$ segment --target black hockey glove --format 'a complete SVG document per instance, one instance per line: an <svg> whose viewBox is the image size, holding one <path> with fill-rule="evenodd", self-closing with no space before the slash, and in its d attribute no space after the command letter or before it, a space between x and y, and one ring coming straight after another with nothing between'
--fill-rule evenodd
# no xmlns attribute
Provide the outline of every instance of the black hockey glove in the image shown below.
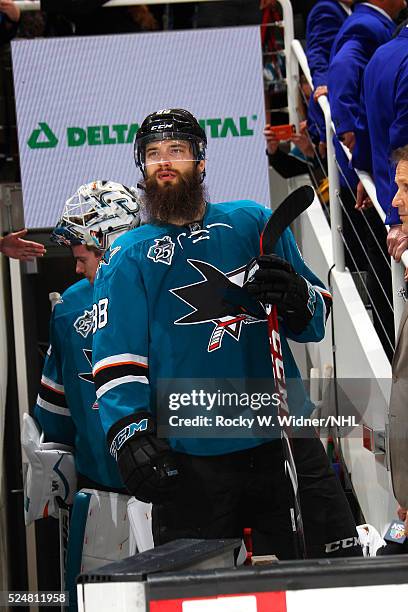
<svg viewBox="0 0 408 612"><path fill-rule="evenodd" d="M179 474L177 466L176 456L166 441L156 437L156 425L151 413L146 411L133 414L117 422L108 432L108 442L110 451L116 460L123 481L130 494L145 502L159 503L169 500L176 491L179 485Z"/></svg>
<svg viewBox="0 0 408 612"><path fill-rule="evenodd" d="M255 261L259 268L251 275L251 268L253 271L254 261L249 264L250 278L246 286L248 292L263 304L277 305L278 313L292 332L299 334L306 328L314 313L316 298L314 289L301 275L297 274L293 267L285 260L272 253L271 255L261 255Z"/></svg>

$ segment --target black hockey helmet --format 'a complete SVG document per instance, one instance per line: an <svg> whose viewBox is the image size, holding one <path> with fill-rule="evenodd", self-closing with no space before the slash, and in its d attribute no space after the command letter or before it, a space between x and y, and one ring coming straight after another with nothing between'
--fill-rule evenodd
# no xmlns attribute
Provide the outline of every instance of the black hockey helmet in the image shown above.
<svg viewBox="0 0 408 612"><path fill-rule="evenodd" d="M146 117L137 132L134 147L134 154L136 166L140 169L145 178L145 152L147 144L154 141L171 140L187 140L191 142L192 150L195 161L198 162L205 159L205 152L207 144L207 138L204 130L200 125L195 117L187 110L178 108L155 111Z"/></svg>

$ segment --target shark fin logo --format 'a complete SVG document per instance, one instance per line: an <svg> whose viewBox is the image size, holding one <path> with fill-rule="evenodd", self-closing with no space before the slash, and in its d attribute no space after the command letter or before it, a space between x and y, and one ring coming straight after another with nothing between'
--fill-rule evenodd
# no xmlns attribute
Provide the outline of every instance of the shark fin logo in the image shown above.
<svg viewBox="0 0 408 612"><path fill-rule="evenodd" d="M187 259L188 263L200 273L202 280L192 284L172 289L169 291L191 308L190 312L175 321L174 325L186 325L212 323L214 327L211 332L206 351L210 353L221 348L223 339L226 334L239 341L243 324L257 323L266 320L265 309L242 288L246 269L245 266L236 270L226 273L203 261Z"/></svg>
<svg viewBox="0 0 408 612"><path fill-rule="evenodd" d="M43 122L39 122L39 128L34 129L27 142L28 147L32 149L49 148L55 148L58 143L58 139L47 123Z"/></svg>

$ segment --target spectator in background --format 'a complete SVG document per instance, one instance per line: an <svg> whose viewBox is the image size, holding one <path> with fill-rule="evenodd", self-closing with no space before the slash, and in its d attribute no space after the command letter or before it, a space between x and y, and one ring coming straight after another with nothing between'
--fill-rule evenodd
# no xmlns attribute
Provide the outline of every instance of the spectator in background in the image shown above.
<svg viewBox="0 0 408 612"><path fill-rule="evenodd" d="M328 72L330 56L334 41L341 27L347 18L351 13L351 6L354 0L319 0L310 13L307 22L306 40L307 48L307 58L313 81L314 89L314 99L317 100L320 95L327 95Z"/></svg>
<svg viewBox="0 0 408 612"><path fill-rule="evenodd" d="M314 98L310 101L308 119L310 124L316 124L315 129L319 134L321 143L325 143L326 139L324 116L317 102L319 96L328 94L328 72L330 56L333 44L337 34L344 22L351 13L351 6L354 0L320 0L313 7L307 19L306 40L306 53L314 87Z"/></svg>
<svg viewBox="0 0 408 612"><path fill-rule="evenodd" d="M395 182L395 164L391 158L391 152L408 144L408 29L406 21L398 35L392 40L379 48L375 53L366 67L361 97L359 116L356 125L356 144L353 154L353 166L372 174L376 189L377 198L386 215L385 223L391 226L387 241L389 254L399 261L402 253L408 246L408 233L403 231L396 207L391 206L397 188ZM361 207L363 194L360 190L357 207Z"/></svg>
<svg viewBox="0 0 408 612"><path fill-rule="evenodd" d="M13 0L0 0L0 43L9 42L16 34L21 15L20 10Z"/></svg>
<svg viewBox="0 0 408 612"><path fill-rule="evenodd" d="M297 107L297 111L300 121L298 133L294 133L292 137L287 142L291 142L294 146L289 153L280 147L280 141L277 137L274 131L274 126L267 124L264 129L264 134L267 146L266 151L268 157L269 165L272 167L285 179L309 173L314 183L316 183L314 174L321 164L311 136L308 130L308 123L306 119L308 106L307 105L310 101L312 92L311 88L303 73L300 75L299 96Z"/></svg>
<svg viewBox="0 0 408 612"><path fill-rule="evenodd" d="M333 43L328 76L329 97L334 125L338 137L351 152L354 150L356 124L359 112L359 104L364 70L377 48L391 40L396 27L393 20L406 5L405 0L373 0L369 2L354 2L354 12L343 24ZM357 234L357 240L351 248L359 270L367 270L367 286L373 310L373 320L378 335L389 358L392 359L394 334L391 307L391 280L387 258L386 233L383 224L374 209L366 210L365 221L355 209L355 194L357 190L358 179L340 145L336 140L336 156L340 166L342 185L341 196L345 209L344 219L348 214L352 229L346 233L353 237L355 226Z"/></svg>
<svg viewBox="0 0 408 612"><path fill-rule="evenodd" d="M294 134L290 141L296 146L288 153L280 148L280 143L273 130L273 126L267 124L264 129L264 134L267 146L266 151L269 163L282 177L286 179L308 173L317 163L314 147L307 133L306 121L301 122L299 132Z"/></svg>
<svg viewBox="0 0 408 612"><path fill-rule="evenodd" d="M364 69L377 48L391 39L396 27L393 20L406 5L406 0L372 0L371 2L355 3L354 12L344 24L338 33L333 44L328 77L329 94L333 121L336 129L337 134L347 147L352 151L355 143L355 125L358 114L361 85Z"/></svg>

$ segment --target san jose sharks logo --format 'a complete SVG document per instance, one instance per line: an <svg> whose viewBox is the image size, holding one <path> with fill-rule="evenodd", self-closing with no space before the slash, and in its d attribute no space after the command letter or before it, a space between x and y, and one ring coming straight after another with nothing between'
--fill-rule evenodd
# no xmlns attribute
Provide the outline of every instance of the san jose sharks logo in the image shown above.
<svg viewBox="0 0 408 612"><path fill-rule="evenodd" d="M214 266L202 261L187 259L188 263L200 273L204 280L189 285L169 290L176 296L192 308L191 312L175 321L175 325L185 325L213 323L215 327L212 331L207 348L207 352L212 352L221 348L225 332L239 342L242 325L260 322L266 319L265 311L259 302L255 301L242 287L246 266L225 274Z"/></svg>
<svg viewBox="0 0 408 612"><path fill-rule="evenodd" d="M148 252L147 257L157 263L162 263L167 265L171 265L174 252L175 245L169 236L162 237L164 238L155 239L155 244L150 247Z"/></svg>
<svg viewBox="0 0 408 612"><path fill-rule="evenodd" d="M75 330L83 337L86 339L92 328L92 312L85 309L84 313L79 317L75 320L74 325Z"/></svg>

